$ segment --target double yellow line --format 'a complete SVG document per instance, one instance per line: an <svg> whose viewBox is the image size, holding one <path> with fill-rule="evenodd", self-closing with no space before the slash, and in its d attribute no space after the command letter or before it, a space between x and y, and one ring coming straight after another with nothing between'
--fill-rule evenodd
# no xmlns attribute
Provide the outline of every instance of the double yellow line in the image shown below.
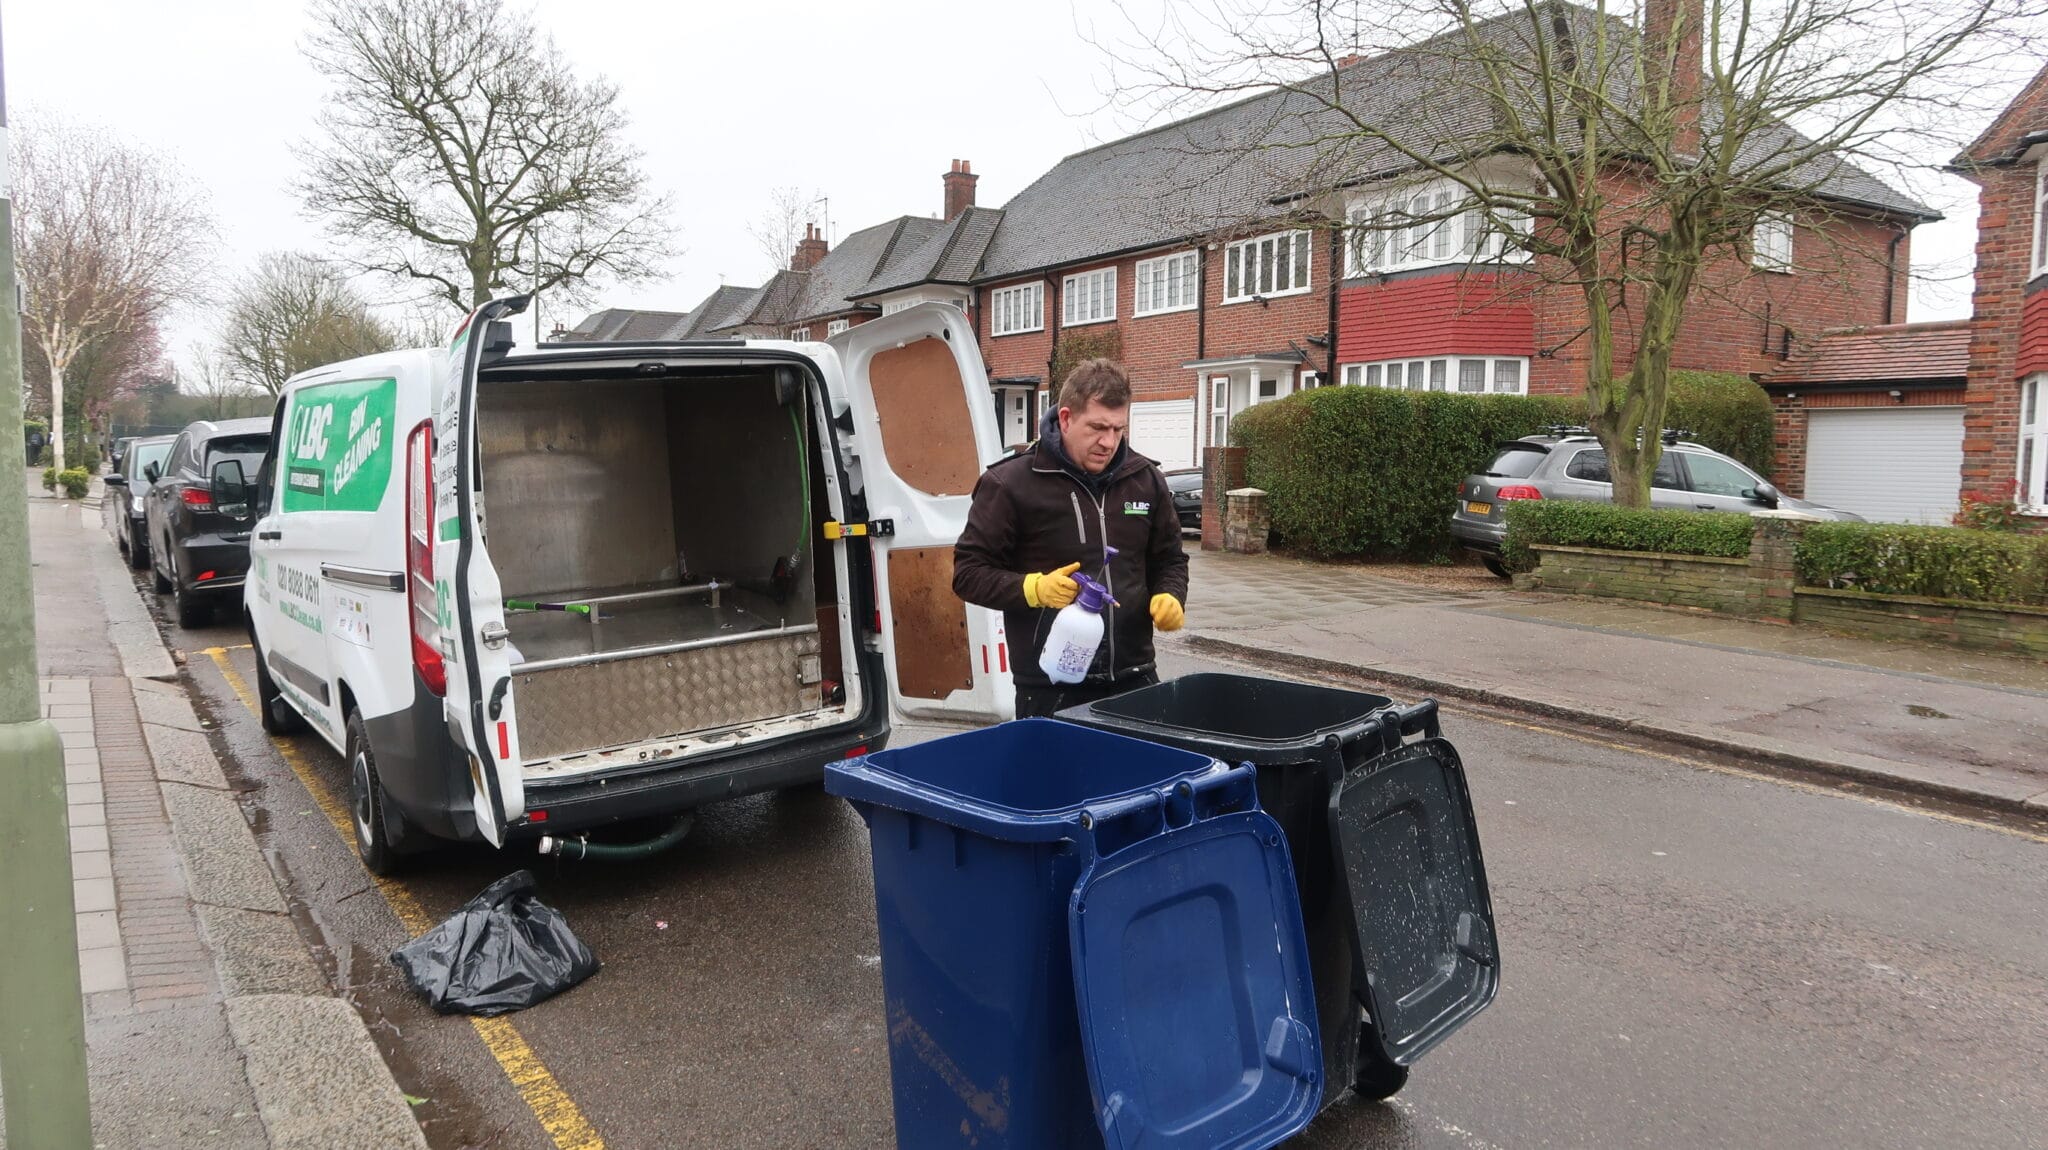
<svg viewBox="0 0 2048 1150"><path fill-rule="evenodd" d="M559 1150L604 1150L604 1141L542 1061L505 1017L468 1019L483 1042ZM274 737L270 741L345 843L354 848L353 818L346 804L332 793L292 740ZM437 923L407 887L385 876L368 876L409 935L418 935ZM254 713L259 705L245 681L229 660L227 647L213 647L205 650L240 701Z"/></svg>

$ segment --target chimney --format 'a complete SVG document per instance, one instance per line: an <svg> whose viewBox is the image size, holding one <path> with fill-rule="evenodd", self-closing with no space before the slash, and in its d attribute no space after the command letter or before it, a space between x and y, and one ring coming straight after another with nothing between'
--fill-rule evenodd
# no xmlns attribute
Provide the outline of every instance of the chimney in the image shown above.
<svg viewBox="0 0 2048 1150"><path fill-rule="evenodd" d="M942 177L944 205L943 219L950 221L975 204L975 184L979 177L972 173L968 160L952 160L951 170Z"/></svg>
<svg viewBox="0 0 2048 1150"><path fill-rule="evenodd" d="M828 242L818 231L814 224L806 223L806 235L797 243L790 260L790 271L808 271L823 259L829 250Z"/></svg>
<svg viewBox="0 0 2048 1150"><path fill-rule="evenodd" d="M1674 119L1673 150L1677 156L1698 158L1701 149L1700 114L1702 72L1702 30L1704 22L1704 0L1647 0L1644 11L1643 45L1650 67L1646 69L1653 94L1668 78L1669 102Z"/></svg>

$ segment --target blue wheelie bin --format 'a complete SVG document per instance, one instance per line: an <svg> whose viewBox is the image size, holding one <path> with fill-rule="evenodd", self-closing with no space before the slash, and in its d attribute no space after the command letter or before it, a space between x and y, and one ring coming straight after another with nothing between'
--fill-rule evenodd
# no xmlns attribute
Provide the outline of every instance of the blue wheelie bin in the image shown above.
<svg viewBox="0 0 2048 1150"><path fill-rule="evenodd" d="M1235 1150L1274 1145L1311 1121L1321 1092L1320 1040L1301 917L1284 835L1259 807L1253 768L1053 720L1032 718L827 766L826 789L853 802L870 831L898 1147L1010 1150L1087 1147Z"/></svg>
<svg viewBox="0 0 2048 1150"><path fill-rule="evenodd" d="M1371 1100L1389 1097L1405 1084L1410 1066L1493 1002L1501 980L1494 922L1474 815L1461 761L1441 732L1433 699L1402 708L1386 696L1252 676L1207 673L1191 675L1063 711L1059 719L1256 767L1261 807L1281 824L1289 844L1306 928L1319 1014L1326 1106L1349 1089Z"/></svg>

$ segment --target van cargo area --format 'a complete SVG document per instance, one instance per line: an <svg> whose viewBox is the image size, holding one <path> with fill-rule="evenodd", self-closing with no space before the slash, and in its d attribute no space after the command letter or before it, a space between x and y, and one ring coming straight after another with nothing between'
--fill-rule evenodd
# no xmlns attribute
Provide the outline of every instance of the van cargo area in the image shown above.
<svg viewBox="0 0 2048 1150"><path fill-rule="evenodd" d="M824 521L832 517L817 430L815 386L779 387L773 367L668 365L655 377L592 368L542 379L509 364L481 376L477 400L483 539L507 601L520 753L529 776L559 777L682 757L765 733L815 729L844 715L840 653L849 641L841 615L836 551L813 552Z"/></svg>

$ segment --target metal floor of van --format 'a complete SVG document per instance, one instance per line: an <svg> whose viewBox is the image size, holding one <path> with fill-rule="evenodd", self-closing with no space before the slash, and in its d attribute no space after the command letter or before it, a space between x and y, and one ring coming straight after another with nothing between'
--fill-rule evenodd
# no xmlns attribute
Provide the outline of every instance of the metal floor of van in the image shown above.
<svg viewBox="0 0 2048 1150"><path fill-rule="evenodd" d="M712 607L706 597L604 604L596 624L580 614L560 612L507 612L506 621L516 653L513 666L550 660L598 655L724 637L738 640L757 632L776 630L792 622L800 625L816 621L796 600L779 607L771 597L755 592L729 587L721 591L719 607Z"/></svg>

